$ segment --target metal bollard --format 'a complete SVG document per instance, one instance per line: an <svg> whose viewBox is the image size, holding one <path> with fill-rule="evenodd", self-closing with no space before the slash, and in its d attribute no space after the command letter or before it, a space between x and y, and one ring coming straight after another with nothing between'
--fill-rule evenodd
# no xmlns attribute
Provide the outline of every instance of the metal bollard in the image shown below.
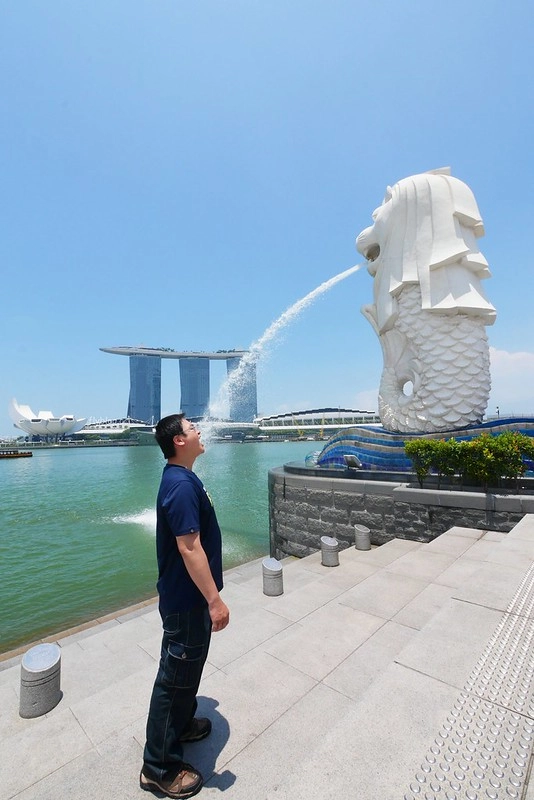
<svg viewBox="0 0 534 800"><path fill-rule="evenodd" d="M354 525L355 533L355 548L361 550L371 550L370 533L370 529L362 525L357 524Z"/></svg>
<svg viewBox="0 0 534 800"><path fill-rule="evenodd" d="M323 566L332 567L339 565L339 545L337 539L327 536L322 536L320 540L321 544L321 563Z"/></svg>
<svg viewBox="0 0 534 800"><path fill-rule="evenodd" d="M274 558L267 558L262 561L263 583L263 593L268 596L278 596L283 594L283 573L282 564Z"/></svg>
<svg viewBox="0 0 534 800"><path fill-rule="evenodd" d="M33 718L45 714L54 708L59 702L61 698L60 682L61 656L60 647L56 644L38 644L28 650L22 658L19 715L24 718Z"/></svg>

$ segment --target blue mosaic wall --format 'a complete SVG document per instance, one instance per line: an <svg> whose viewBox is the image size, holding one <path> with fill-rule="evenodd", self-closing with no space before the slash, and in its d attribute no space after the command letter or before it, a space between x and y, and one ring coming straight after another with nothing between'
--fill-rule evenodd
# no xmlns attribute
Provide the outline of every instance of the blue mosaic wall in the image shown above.
<svg viewBox="0 0 534 800"><path fill-rule="evenodd" d="M352 455L358 457L363 469L406 472L412 470L411 462L404 453L404 443L416 439L455 439L459 441L468 441L484 432L495 435L511 430L534 437L534 418L529 418L501 418L458 430L453 430L430 434L404 434L388 432L382 426L364 425L346 429L331 438L316 458L317 465L324 468L339 469L346 469L344 455Z"/></svg>

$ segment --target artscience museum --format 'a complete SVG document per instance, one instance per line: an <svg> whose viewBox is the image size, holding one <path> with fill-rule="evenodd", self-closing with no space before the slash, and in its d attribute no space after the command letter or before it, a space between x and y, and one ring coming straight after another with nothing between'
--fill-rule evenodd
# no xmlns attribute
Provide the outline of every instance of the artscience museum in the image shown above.
<svg viewBox="0 0 534 800"><path fill-rule="evenodd" d="M87 419L78 419L70 414L57 417L50 411L46 411L40 410L36 415L28 405L19 405L16 399L12 399L9 408L9 414L15 426L26 433L32 436L62 436L78 432L85 426Z"/></svg>

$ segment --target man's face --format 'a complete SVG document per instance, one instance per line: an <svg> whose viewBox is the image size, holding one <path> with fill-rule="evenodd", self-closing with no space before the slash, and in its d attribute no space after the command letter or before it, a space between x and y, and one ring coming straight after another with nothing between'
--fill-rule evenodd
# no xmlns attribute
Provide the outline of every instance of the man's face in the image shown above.
<svg viewBox="0 0 534 800"><path fill-rule="evenodd" d="M199 455L205 452L205 448L200 438L200 432L195 424L184 418L182 421L183 434L182 434L174 438L184 442L179 446L182 448L195 458Z"/></svg>

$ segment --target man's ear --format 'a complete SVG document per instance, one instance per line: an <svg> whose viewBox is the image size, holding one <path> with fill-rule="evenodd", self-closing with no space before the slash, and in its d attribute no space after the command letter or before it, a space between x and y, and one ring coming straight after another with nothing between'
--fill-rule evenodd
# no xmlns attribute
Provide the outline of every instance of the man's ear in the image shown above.
<svg viewBox="0 0 534 800"><path fill-rule="evenodd" d="M173 443L176 445L182 446L185 443L183 438L179 438L179 437L177 434L174 438L173 436Z"/></svg>

